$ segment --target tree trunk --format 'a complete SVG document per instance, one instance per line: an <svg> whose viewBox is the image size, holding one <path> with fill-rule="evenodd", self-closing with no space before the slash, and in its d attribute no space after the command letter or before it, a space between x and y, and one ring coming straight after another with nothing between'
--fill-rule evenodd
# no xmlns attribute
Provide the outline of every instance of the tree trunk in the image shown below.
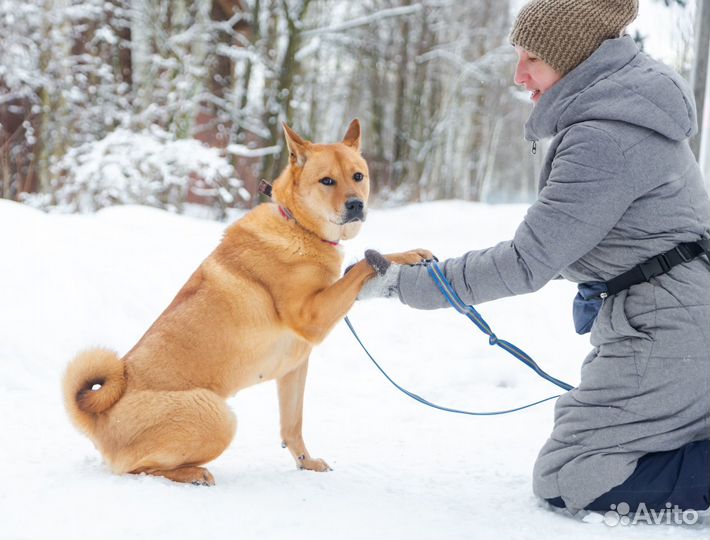
<svg viewBox="0 0 710 540"><path fill-rule="evenodd" d="M266 98L275 100L273 104L268 104L265 108L267 112L267 128L269 132L269 140L265 143L269 146L277 144L281 136L281 121L290 121L292 94L294 90L294 82L301 68L295 56L302 43L302 29L301 24L307 12L310 0L302 0L300 7L295 15L290 14L286 0L282 0L281 5L282 15L286 21L288 35L286 48L282 58L277 78L272 90L272 95ZM263 175L269 179L275 178L285 166L288 157L287 152L283 151L278 155L270 154L265 157L262 170Z"/></svg>
<svg viewBox="0 0 710 540"><path fill-rule="evenodd" d="M692 76L692 81L697 110L697 115L700 129L697 135L690 141L691 147L697 159L700 159L700 146L703 139L703 134L702 132L705 107L709 105L705 103L706 87L708 76L708 68L710 60L710 2L707 0L697 0L695 43L696 41L694 66Z"/></svg>

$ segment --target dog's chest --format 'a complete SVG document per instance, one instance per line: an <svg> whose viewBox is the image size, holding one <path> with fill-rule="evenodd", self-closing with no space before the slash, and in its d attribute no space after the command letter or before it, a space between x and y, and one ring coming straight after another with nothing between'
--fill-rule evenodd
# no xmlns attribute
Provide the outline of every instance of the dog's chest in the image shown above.
<svg viewBox="0 0 710 540"><path fill-rule="evenodd" d="M240 380L238 386L242 388L281 377L295 368L308 358L312 345L291 331L285 330L278 332L269 332L268 335L260 336L259 344L248 353L249 359L245 358L240 363L242 368L237 376Z"/></svg>

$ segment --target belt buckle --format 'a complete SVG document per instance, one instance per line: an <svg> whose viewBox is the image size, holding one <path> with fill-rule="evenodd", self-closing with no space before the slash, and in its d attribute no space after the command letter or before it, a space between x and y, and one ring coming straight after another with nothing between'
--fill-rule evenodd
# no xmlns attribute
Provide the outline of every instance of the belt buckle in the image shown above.
<svg viewBox="0 0 710 540"><path fill-rule="evenodd" d="M653 277L660 275L669 271L671 267L664 253L654 257L645 263L640 264L639 267L643 276L645 281L649 281Z"/></svg>
<svg viewBox="0 0 710 540"><path fill-rule="evenodd" d="M677 245L674 249L679 255L684 263L690 262L693 258L692 256L686 256L684 252L681 248L681 245Z"/></svg>
<svg viewBox="0 0 710 540"><path fill-rule="evenodd" d="M665 273L669 272L672 267L665 253L663 254L658 255L658 259L660 264L663 271L663 273Z"/></svg>

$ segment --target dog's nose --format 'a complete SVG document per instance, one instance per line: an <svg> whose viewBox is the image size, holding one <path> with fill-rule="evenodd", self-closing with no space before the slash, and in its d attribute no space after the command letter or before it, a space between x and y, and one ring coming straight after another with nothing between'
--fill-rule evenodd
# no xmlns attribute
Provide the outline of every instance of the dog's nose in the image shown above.
<svg viewBox="0 0 710 540"><path fill-rule="evenodd" d="M364 202L360 199L353 197L346 200L345 204L346 214L345 218L345 222L349 222L359 220L364 221Z"/></svg>
<svg viewBox="0 0 710 540"><path fill-rule="evenodd" d="M362 200L355 198L351 198L346 201L345 205L347 212L362 212L364 208L364 204Z"/></svg>

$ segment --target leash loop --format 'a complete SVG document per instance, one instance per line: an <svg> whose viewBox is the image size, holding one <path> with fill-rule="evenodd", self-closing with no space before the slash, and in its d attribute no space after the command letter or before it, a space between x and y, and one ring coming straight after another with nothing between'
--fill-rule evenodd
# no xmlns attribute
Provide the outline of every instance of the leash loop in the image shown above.
<svg viewBox="0 0 710 540"><path fill-rule="evenodd" d="M489 345L496 345L500 347L533 370L541 377L556 385L566 391L573 389L573 386L558 379L548 374L543 370L539 366L532 358L523 351L511 343L497 337L483 318L475 309L473 306L465 304L454 290L451 284L446 278L438 264L434 261L427 264L427 270L442 294L455 309L466 316L484 333L489 336Z"/></svg>
<svg viewBox="0 0 710 540"><path fill-rule="evenodd" d="M490 327L477 311L472 306L465 304L454 290L436 262L432 261L427 264L427 270L442 294L454 309L465 315L484 333L488 336L488 341L491 346L498 346L532 369L541 377L567 391L574 389L571 385L553 377L545 372L523 351L511 343L497 337ZM378 363L365 346L356 332L347 315L344 320L354 337L377 368L393 386L409 397L425 405L442 411L474 416L489 416L506 414L526 409L553 399L560 397L560 395L556 395L531 403L510 409L505 410L482 412L466 411L438 405L429 401L397 384Z"/></svg>
<svg viewBox="0 0 710 540"><path fill-rule="evenodd" d="M529 404L505 410L480 412L461 410L440 405L433 403L401 386L391 378L370 353L356 332L349 318L347 316L343 319L353 335L375 366L392 385L400 391L412 399L424 405L446 412L454 413L472 416L492 416L512 413L532 407L550 400L558 398L559 395L551 396Z"/></svg>

